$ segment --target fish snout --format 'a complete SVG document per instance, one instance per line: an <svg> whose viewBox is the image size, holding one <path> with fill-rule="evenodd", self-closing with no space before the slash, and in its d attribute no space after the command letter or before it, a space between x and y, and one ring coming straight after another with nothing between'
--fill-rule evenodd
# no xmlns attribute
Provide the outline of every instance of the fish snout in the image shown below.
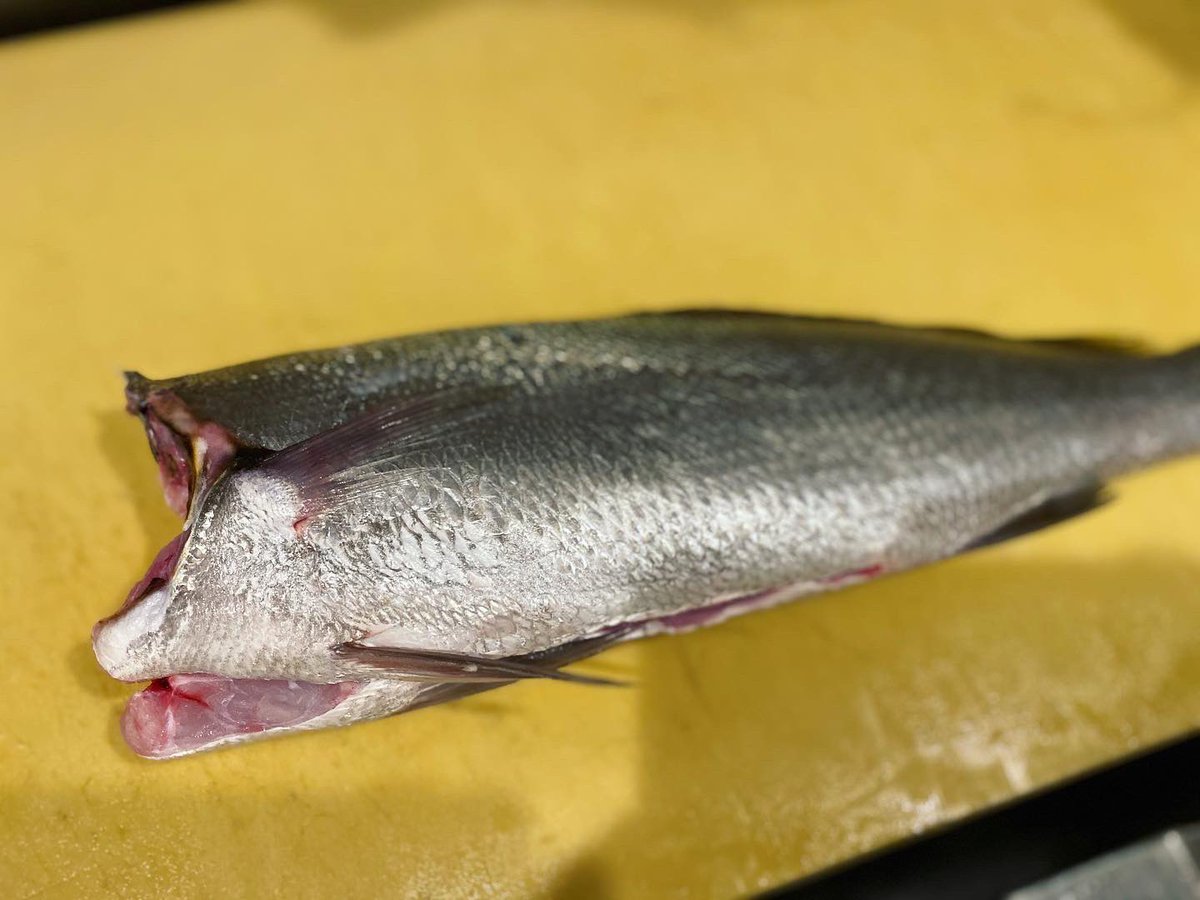
<svg viewBox="0 0 1200 900"><path fill-rule="evenodd" d="M92 630L92 647L99 665L113 678L124 681L140 681L155 677L148 669L143 654L138 652L137 645L145 643L144 638L157 632L165 618L169 599L167 587L160 587L116 614L97 623Z"/></svg>

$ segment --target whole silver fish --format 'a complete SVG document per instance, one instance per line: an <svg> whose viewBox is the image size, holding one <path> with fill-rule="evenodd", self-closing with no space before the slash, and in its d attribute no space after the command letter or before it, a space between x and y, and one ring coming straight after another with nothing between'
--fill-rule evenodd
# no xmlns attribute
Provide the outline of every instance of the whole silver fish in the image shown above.
<svg viewBox="0 0 1200 900"><path fill-rule="evenodd" d="M264 735L369 720L530 676L589 681L560 667L617 641L711 624L732 615L919 565L1052 524L1096 506L1106 481L1132 469L1200 449L1200 349L1159 357L1088 341L1011 341L965 330L896 328L867 322L705 311L457 331L301 354L160 382L129 375L129 406L144 418L173 505L189 514L183 534L167 546L119 612L96 626L93 645L100 664L117 679L155 681L132 699L122 722L127 741L142 755L165 758Z"/></svg>

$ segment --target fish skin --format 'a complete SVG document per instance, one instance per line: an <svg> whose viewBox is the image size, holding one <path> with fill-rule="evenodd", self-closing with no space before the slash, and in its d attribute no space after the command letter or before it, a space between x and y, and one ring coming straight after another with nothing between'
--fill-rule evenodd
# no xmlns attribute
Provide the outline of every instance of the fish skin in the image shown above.
<svg viewBox="0 0 1200 900"><path fill-rule="evenodd" d="M394 647L496 658L542 653L625 626L625 638L662 630L684 613L726 603L731 614L853 582L855 573L897 572L954 555L1052 498L1200 448L1200 352L1149 357L1083 344L1010 341L972 333L795 317L711 312L477 329L301 354L152 384L184 401L197 419L219 423L243 446L279 449L310 439L343 492L313 478L298 448L220 474L192 510L190 531L155 615L130 626L98 628L97 656L114 677L142 680L185 672L364 684L348 701L296 729L347 723L419 706L426 686L381 674L332 649L368 638ZM431 397L435 414L410 435L400 414L351 465L336 455L337 439L366 408Z"/></svg>
<svg viewBox="0 0 1200 900"><path fill-rule="evenodd" d="M905 328L868 321L711 309L588 320L499 325L410 335L346 346L293 353L202 372L156 380L132 371L126 373L127 408L145 418L153 399L166 400L167 414L188 445L204 423L215 423L242 457L257 459L260 451L276 451L322 432L381 404L450 388L508 387L536 396L565 384L623 374L630 370L693 375L714 372L731 363L755 375L752 363L737 358L739 340L750 345L778 330L781 341L795 341L817 353L843 340L923 340L1017 353L1122 357L1126 343L1065 340L1004 342L988 334L966 329ZM200 493L228 464L224 459L209 467L195 460L202 482L192 493ZM182 410L183 424L170 412ZM690 340L697 344L691 351L684 346Z"/></svg>

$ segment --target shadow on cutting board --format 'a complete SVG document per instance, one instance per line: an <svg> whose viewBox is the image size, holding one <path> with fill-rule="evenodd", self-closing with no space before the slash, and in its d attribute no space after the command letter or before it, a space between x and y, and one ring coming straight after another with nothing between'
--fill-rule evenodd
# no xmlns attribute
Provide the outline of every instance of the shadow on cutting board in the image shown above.
<svg viewBox="0 0 1200 900"><path fill-rule="evenodd" d="M142 528L144 537L143 555L145 564L130 573L129 588L137 579L158 551L181 530L182 522L167 506L159 483L157 465L149 448L145 431L135 417L117 408L97 415L98 448L119 478L136 510L136 517ZM112 608L116 609L123 597L119 597Z"/></svg>
<svg viewBox="0 0 1200 900"><path fill-rule="evenodd" d="M1088 566L1068 561L1004 562L1000 553L976 556L738 620L687 636L649 640L641 647L636 677L641 713L638 809L562 873L551 894L556 897L669 896L685 883L710 885L713 896L743 895L763 890L1102 762L1093 756L1095 746L1136 748L1162 740L1200 718L1200 648L1157 650L1200 619L1200 566L1193 560L1155 554ZM1138 709L1133 721L1108 711Z"/></svg>
<svg viewBox="0 0 1200 900"><path fill-rule="evenodd" d="M295 0L302 6L313 10L319 18L329 23L340 32L350 37L365 37L375 33L417 23L431 17L470 5L470 0ZM598 5L634 8L640 6L652 11L702 20L723 21L738 14L740 5L733 0L583 0Z"/></svg>
<svg viewBox="0 0 1200 900"><path fill-rule="evenodd" d="M1200 6L1191 0L1095 0L1123 30L1148 49L1179 78L1194 83L1200 80Z"/></svg>

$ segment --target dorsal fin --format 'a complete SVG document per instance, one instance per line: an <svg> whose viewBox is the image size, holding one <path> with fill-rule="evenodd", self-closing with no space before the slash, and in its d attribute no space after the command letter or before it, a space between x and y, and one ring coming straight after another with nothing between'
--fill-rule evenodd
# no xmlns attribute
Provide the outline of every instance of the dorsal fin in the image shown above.
<svg viewBox="0 0 1200 900"><path fill-rule="evenodd" d="M1088 355L1137 357L1153 355L1153 349L1136 339L1114 336L1025 337L1005 337L985 330L956 326L903 325L868 319L800 314L713 307L709 308L689 308L644 314L701 318L743 317L810 323L816 325L879 328L974 340L984 340L1015 344L1026 344L1036 348L1059 349Z"/></svg>

